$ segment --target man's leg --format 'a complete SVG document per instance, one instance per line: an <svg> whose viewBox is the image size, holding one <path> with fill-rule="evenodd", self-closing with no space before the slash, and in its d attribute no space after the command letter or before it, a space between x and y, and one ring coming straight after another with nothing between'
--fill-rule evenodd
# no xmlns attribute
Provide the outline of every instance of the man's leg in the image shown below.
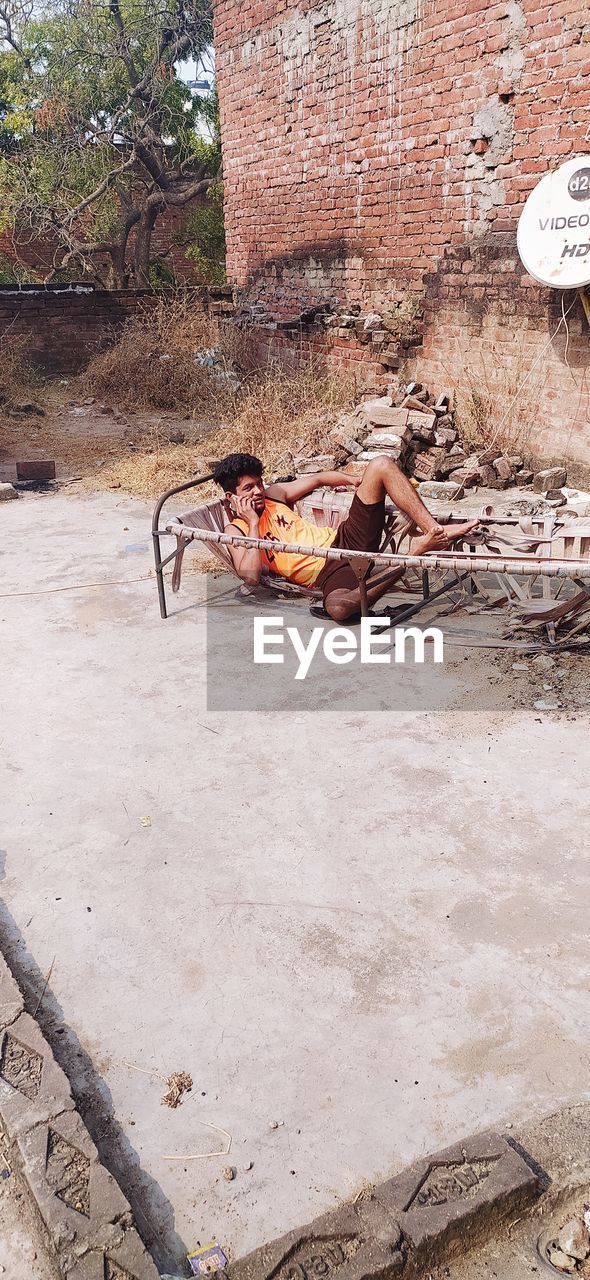
<svg viewBox="0 0 590 1280"><path fill-rule="evenodd" d="M413 486L394 461L386 456L381 456L368 464L360 485L356 491L359 498L368 505L381 501L386 494L398 508L407 515L412 521L432 542L423 550L443 549L464 536L467 531L477 525L477 519L464 525L446 528L438 523L435 517L430 513ZM417 550L414 554L424 554Z"/></svg>
<svg viewBox="0 0 590 1280"><path fill-rule="evenodd" d="M439 524L423 503L415 489L394 461L383 455L369 463L356 493L359 499L368 506L380 503L387 494L399 509L407 515L423 534L412 543L412 555L423 555L430 551L448 549L454 542L461 539L479 523L475 520L461 525L445 527ZM361 605L359 586L335 586L332 591L329 586L323 597L326 610L335 621L343 622L358 613ZM367 600L370 605L376 603L404 573L403 568L385 568L374 576L367 589ZM363 550L368 549L360 546L351 549Z"/></svg>

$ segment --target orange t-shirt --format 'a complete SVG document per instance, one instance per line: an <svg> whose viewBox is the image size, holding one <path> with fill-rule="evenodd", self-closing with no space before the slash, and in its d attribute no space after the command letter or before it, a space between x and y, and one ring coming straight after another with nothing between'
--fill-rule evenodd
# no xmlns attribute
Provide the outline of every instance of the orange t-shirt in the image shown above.
<svg viewBox="0 0 590 1280"><path fill-rule="evenodd" d="M259 520L259 538L315 547L330 547L336 538L337 530L331 527L320 527L305 521L287 505L267 499L264 511ZM312 586L327 562L324 558L312 555L277 552L261 549L263 567L301 586ZM246 535L248 531L248 524L241 518L234 518L232 522Z"/></svg>

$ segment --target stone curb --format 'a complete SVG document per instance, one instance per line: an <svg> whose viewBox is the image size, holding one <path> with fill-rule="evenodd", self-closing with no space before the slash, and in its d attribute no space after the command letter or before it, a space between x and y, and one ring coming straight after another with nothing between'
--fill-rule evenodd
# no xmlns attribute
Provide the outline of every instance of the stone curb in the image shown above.
<svg viewBox="0 0 590 1280"><path fill-rule="evenodd" d="M0 1127L4 1136L6 1155L28 1189L44 1228L44 1233L63 1280L159 1280L158 1273L135 1228L131 1208L112 1175L102 1166L97 1150L74 1104L68 1079L55 1060L47 1042L35 1020L24 1011L24 998L4 958L0 955Z"/></svg>
<svg viewBox="0 0 590 1280"><path fill-rule="evenodd" d="M540 1179L507 1140L495 1134L483 1134L420 1161L400 1175L362 1193L358 1199L261 1248L229 1267L229 1280L329 1280L337 1272L337 1280L393 1280L397 1275L405 1280L424 1275L490 1237L496 1227L534 1203L542 1190Z"/></svg>

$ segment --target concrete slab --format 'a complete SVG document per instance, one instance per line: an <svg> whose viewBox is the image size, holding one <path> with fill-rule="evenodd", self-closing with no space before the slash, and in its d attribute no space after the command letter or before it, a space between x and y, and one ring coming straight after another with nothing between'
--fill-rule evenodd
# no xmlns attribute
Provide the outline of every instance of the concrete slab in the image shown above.
<svg viewBox="0 0 590 1280"><path fill-rule="evenodd" d="M160 622L151 570L148 507L118 494L70 497L58 493L5 505L0 516L2 570L0 686L5 926L13 961L34 1004L55 961L39 1014L59 1061L66 1066L88 1126L105 1162L119 1178L162 1270L174 1271L187 1249L217 1238L233 1259L337 1206L347 1197L467 1134L587 1097L590 1078L586 854L588 717L542 716L511 699L511 683L493 654L454 649L444 667L439 704L398 709L383 690L381 710L367 711L343 671L327 690L275 712L209 711L206 700L204 583L188 573L172 619ZM217 582L229 672L243 666L232 582ZM189 1070L195 1086L177 1111L160 1106L166 1075ZM231 1162L238 1173L227 1183L222 1168Z"/></svg>
<svg viewBox="0 0 590 1280"><path fill-rule="evenodd" d="M56 1062L38 1026L28 1013L23 1013L2 1033L0 1052L0 1113L4 1129L10 1141L67 1110L72 1110L74 1105L67 1076Z"/></svg>

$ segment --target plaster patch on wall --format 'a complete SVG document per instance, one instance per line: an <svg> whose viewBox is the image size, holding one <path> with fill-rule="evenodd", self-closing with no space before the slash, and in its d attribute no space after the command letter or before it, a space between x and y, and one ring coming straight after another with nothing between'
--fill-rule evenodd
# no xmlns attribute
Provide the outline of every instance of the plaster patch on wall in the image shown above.
<svg viewBox="0 0 590 1280"><path fill-rule="evenodd" d="M520 3L516 0L508 0L505 9L504 19L507 25L507 46L498 57L498 65L504 79L510 81L515 85L520 78L525 64L525 54L523 37L525 37L527 22Z"/></svg>
<svg viewBox="0 0 590 1280"><path fill-rule="evenodd" d="M512 107L493 98L484 104L475 114L470 136L472 143L483 140L487 143L487 150L479 157L473 156L473 160L481 158L484 168L492 169L505 158L512 148L514 127Z"/></svg>

